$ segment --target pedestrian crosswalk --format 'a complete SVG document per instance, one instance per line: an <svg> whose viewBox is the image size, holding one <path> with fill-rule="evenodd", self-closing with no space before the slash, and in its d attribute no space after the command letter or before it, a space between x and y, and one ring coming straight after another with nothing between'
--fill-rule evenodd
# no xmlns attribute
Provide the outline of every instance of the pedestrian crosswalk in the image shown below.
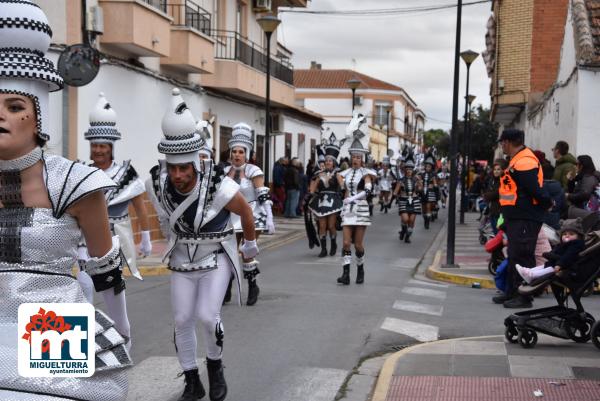
<svg viewBox="0 0 600 401"><path fill-rule="evenodd" d="M448 285L418 280L414 279L410 279L405 287L401 288L402 298L395 300L393 304L393 310L400 312L409 312L401 317L409 316L409 314L425 316L427 323L417 321L402 319L390 316L386 317L381 325L381 329L410 337L422 342L435 341L439 339L439 327L430 323L431 317L442 317L444 310L443 302L447 296Z"/></svg>

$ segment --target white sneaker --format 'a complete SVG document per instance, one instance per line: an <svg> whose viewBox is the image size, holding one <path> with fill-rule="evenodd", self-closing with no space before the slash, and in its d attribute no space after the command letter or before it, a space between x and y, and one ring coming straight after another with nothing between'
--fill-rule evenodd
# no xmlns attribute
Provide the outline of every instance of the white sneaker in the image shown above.
<svg viewBox="0 0 600 401"><path fill-rule="evenodd" d="M525 281L528 285L531 281L531 277L530 270L518 264L515 265L517 271L519 274Z"/></svg>

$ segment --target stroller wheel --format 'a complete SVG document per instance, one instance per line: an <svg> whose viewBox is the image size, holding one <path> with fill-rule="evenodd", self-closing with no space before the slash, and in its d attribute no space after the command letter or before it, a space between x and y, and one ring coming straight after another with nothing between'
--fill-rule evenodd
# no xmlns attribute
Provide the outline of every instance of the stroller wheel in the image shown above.
<svg viewBox="0 0 600 401"><path fill-rule="evenodd" d="M479 239L480 245L485 245L487 241L487 239L485 235L481 234L480 233Z"/></svg>
<svg viewBox="0 0 600 401"><path fill-rule="evenodd" d="M488 270L494 277L496 274L496 272L498 265L494 259L492 257L488 263Z"/></svg>
<svg viewBox="0 0 600 401"><path fill-rule="evenodd" d="M516 328L513 324L511 324L506 326L505 331L505 337L508 342L515 344L518 342L518 336L519 334Z"/></svg>
<svg viewBox="0 0 600 401"><path fill-rule="evenodd" d="M538 338L537 333L533 330L528 328L524 328L526 329L519 330L518 337L518 341L520 345L524 348L532 348L536 345Z"/></svg>
<svg viewBox="0 0 600 401"><path fill-rule="evenodd" d="M600 321L596 321L592 327L591 332L591 338L592 342L596 347L596 348L600 349Z"/></svg>
<svg viewBox="0 0 600 401"><path fill-rule="evenodd" d="M586 313L584 321L582 321L578 318L570 319L565 322L565 329L569 337L574 341L578 343L584 343L590 340L591 336L592 328L596 320L588 313Z"/></svg>

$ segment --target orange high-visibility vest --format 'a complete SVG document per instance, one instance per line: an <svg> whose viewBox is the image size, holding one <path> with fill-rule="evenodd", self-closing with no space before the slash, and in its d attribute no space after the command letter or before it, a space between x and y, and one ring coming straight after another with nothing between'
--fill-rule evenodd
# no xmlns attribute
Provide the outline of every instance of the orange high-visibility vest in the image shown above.
<svg viewBox="0 0 600 401"><path fill-rule="evenodd" d="M541 188L543 184L543 175L541 166L535 154L528 148L524 148L512 158L500 181L499 194L500 206L515 206L518 198L518 190L517 185L513 178L512 179L511 171L527 171L538 167L538 182ZM534 204L538 203L537 199L533 199Z"/></svg>

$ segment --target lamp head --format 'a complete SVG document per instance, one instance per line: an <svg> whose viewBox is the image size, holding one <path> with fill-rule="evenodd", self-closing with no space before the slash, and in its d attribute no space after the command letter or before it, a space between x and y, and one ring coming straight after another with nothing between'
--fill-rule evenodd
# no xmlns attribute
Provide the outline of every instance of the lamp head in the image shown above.
<svg viewBox="0 0 600 401"><path fill-rule="evenodd" d="M353 78L347 81L347 83L348 87L353 90L355 90L361 85L362 81L356 78Z"/></svg>
<svg viewBox="0 0 600 401"><path fill-rule="evenodd" d="M460 55L463 60L466 64L468 66L470 66L475 60L479 55L480 54L476 52L471 50L468 50L461 52Z"/></svg>
<svg viewBox="0 0 600 401"><path fill-rule="evenodd" d="M468 95L467 97L467 101L470 106L476 98L476 96L474 95Z"/></svg>
<svg viewBox="0 0 600 401"><path fill-rule="evenodd" d="M281 22L276 16L272 15L266 15L257 19L257 21L260 26L265 33L269 34L273 33Z"/></svg>

